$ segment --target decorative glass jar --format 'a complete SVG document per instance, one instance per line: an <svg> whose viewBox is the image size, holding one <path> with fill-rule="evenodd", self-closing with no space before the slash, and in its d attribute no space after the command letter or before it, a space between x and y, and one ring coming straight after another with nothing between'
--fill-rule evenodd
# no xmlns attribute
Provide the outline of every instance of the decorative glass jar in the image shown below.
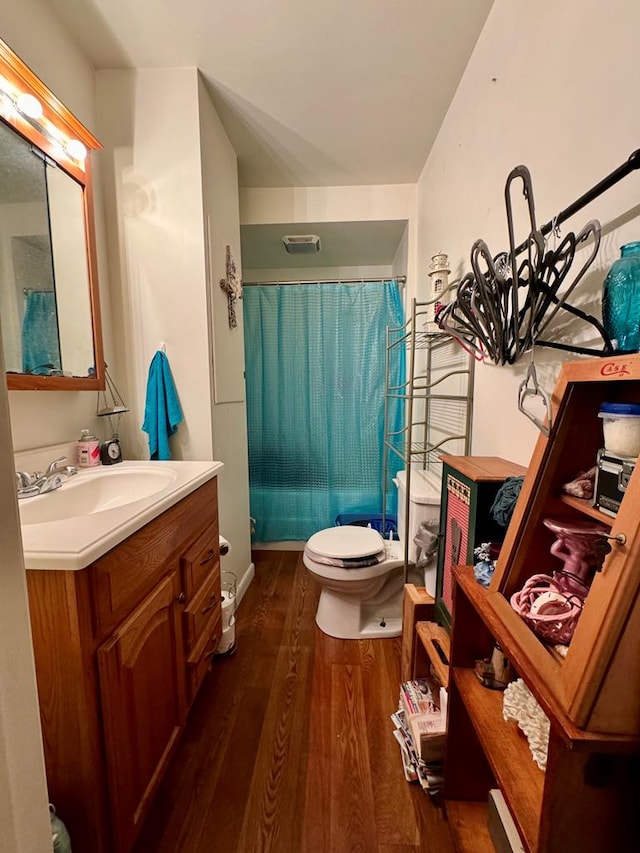
<svg viewBox="0 0 640 853"><path fill-rule="evenodd" d="M626 244L621 247L621 257L613 263L603 283L602 306L603 326L613 345L614 349L620 352L636 352L640 350L640 241Z"/></svg>

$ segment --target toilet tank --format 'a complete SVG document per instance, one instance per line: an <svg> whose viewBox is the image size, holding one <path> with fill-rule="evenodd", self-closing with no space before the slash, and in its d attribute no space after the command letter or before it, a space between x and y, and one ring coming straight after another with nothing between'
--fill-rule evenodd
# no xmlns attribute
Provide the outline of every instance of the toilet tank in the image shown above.
<svg viewBox="0 0 640 853"><path fill-rule="evenodd" d="M409 561L416 562L416 547L413 540L421 522L432 520L438 521L440 516L441 488L441 472L425 471L418 469L412 469L410 480L410 499L408 524L405 523L406 481L406 471L402 470L397 473L396 480L398 491L398 532L400 541L404 543L405 535L409 535Z"/></svg>

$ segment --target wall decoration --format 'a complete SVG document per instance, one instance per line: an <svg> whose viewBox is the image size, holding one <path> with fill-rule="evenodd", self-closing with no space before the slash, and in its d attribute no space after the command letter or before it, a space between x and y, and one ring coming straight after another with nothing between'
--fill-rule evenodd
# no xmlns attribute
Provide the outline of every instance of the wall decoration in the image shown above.
<svg viewBox="0 0 640 853"><path fill-rule="evenodd" d="M210 216L205 213L205 255L207 288L210 298L209 332L211 336L214 404L243 402L245 398L244 361L244 344L242 303L235 302L236 326L232 326L229 317L229 301L226 289L226 277L224 287L219 285L226 274L226 257L232 258L232 246L239 245L240 239L239 230L234 227L227 231L220 227L220 223L213 224ZM241 278L241 266L236 267L236 281L239 273Z"/></svg>
<svg viewBox="0 0 640 853"><path fill-rule="evenodd" d="M237 326L237 321L235 304L237 299L242 299L242 280L238 277L235 262L231 253L231 245L226 245L226 277L220 280L220 286L227 296L228 308L228 318L229 328L235 329Z"/></svg>

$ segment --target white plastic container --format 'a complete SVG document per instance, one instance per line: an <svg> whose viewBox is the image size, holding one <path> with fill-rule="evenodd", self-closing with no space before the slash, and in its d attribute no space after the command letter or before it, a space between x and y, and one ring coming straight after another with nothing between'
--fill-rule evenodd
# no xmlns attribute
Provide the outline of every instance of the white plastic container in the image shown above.
<svg viewBox="0 0 640 853"><path fill-rule="evenodd" d="M612 455L625 458L637 458L640 453L640 405L631 403L602 403L598 416L603 419L603 433L605 450Z"/></svg>
<svg viewBox="0 0 640 853"><path fill-rule="evenodd" d="M430 471L424 471L420 469L412 469L410 480L410 498L408 523L405 524L406 478L406 470L399 471L396 478L398 490L398 532L400 541L404 546L405 536L409 536L409 560L415 563L417 551L416 546L413 540L422 522L431 521L439 521L441 496L440 489L440 476ZM431 595L435 595L437 561L433 560L433 565L428 567L425 572L425 586Z"/></svg>

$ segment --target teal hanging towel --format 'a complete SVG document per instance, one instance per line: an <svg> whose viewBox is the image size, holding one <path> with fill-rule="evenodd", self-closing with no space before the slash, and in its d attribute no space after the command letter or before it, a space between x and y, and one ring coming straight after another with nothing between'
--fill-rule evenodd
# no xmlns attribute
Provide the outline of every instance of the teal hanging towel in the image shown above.
<svg viewBox="0 0 640 853"><path fill-rule="evenodd" d="M25 310L22 328L22 350L23 372L30 374L42 374L61 373L61 362L55 294L53 290L28 290L26 293Z"/></svg>
<svg viewBox="0 0 640 853"><path fill-rule="evenodd" d="M169 444L169 437L173 435L184 418L172 375L168 359L165 353L159 350L153 357L148 374L144 422L141 429L149 434L150 460L169 460L171 456Z"/></svg>

